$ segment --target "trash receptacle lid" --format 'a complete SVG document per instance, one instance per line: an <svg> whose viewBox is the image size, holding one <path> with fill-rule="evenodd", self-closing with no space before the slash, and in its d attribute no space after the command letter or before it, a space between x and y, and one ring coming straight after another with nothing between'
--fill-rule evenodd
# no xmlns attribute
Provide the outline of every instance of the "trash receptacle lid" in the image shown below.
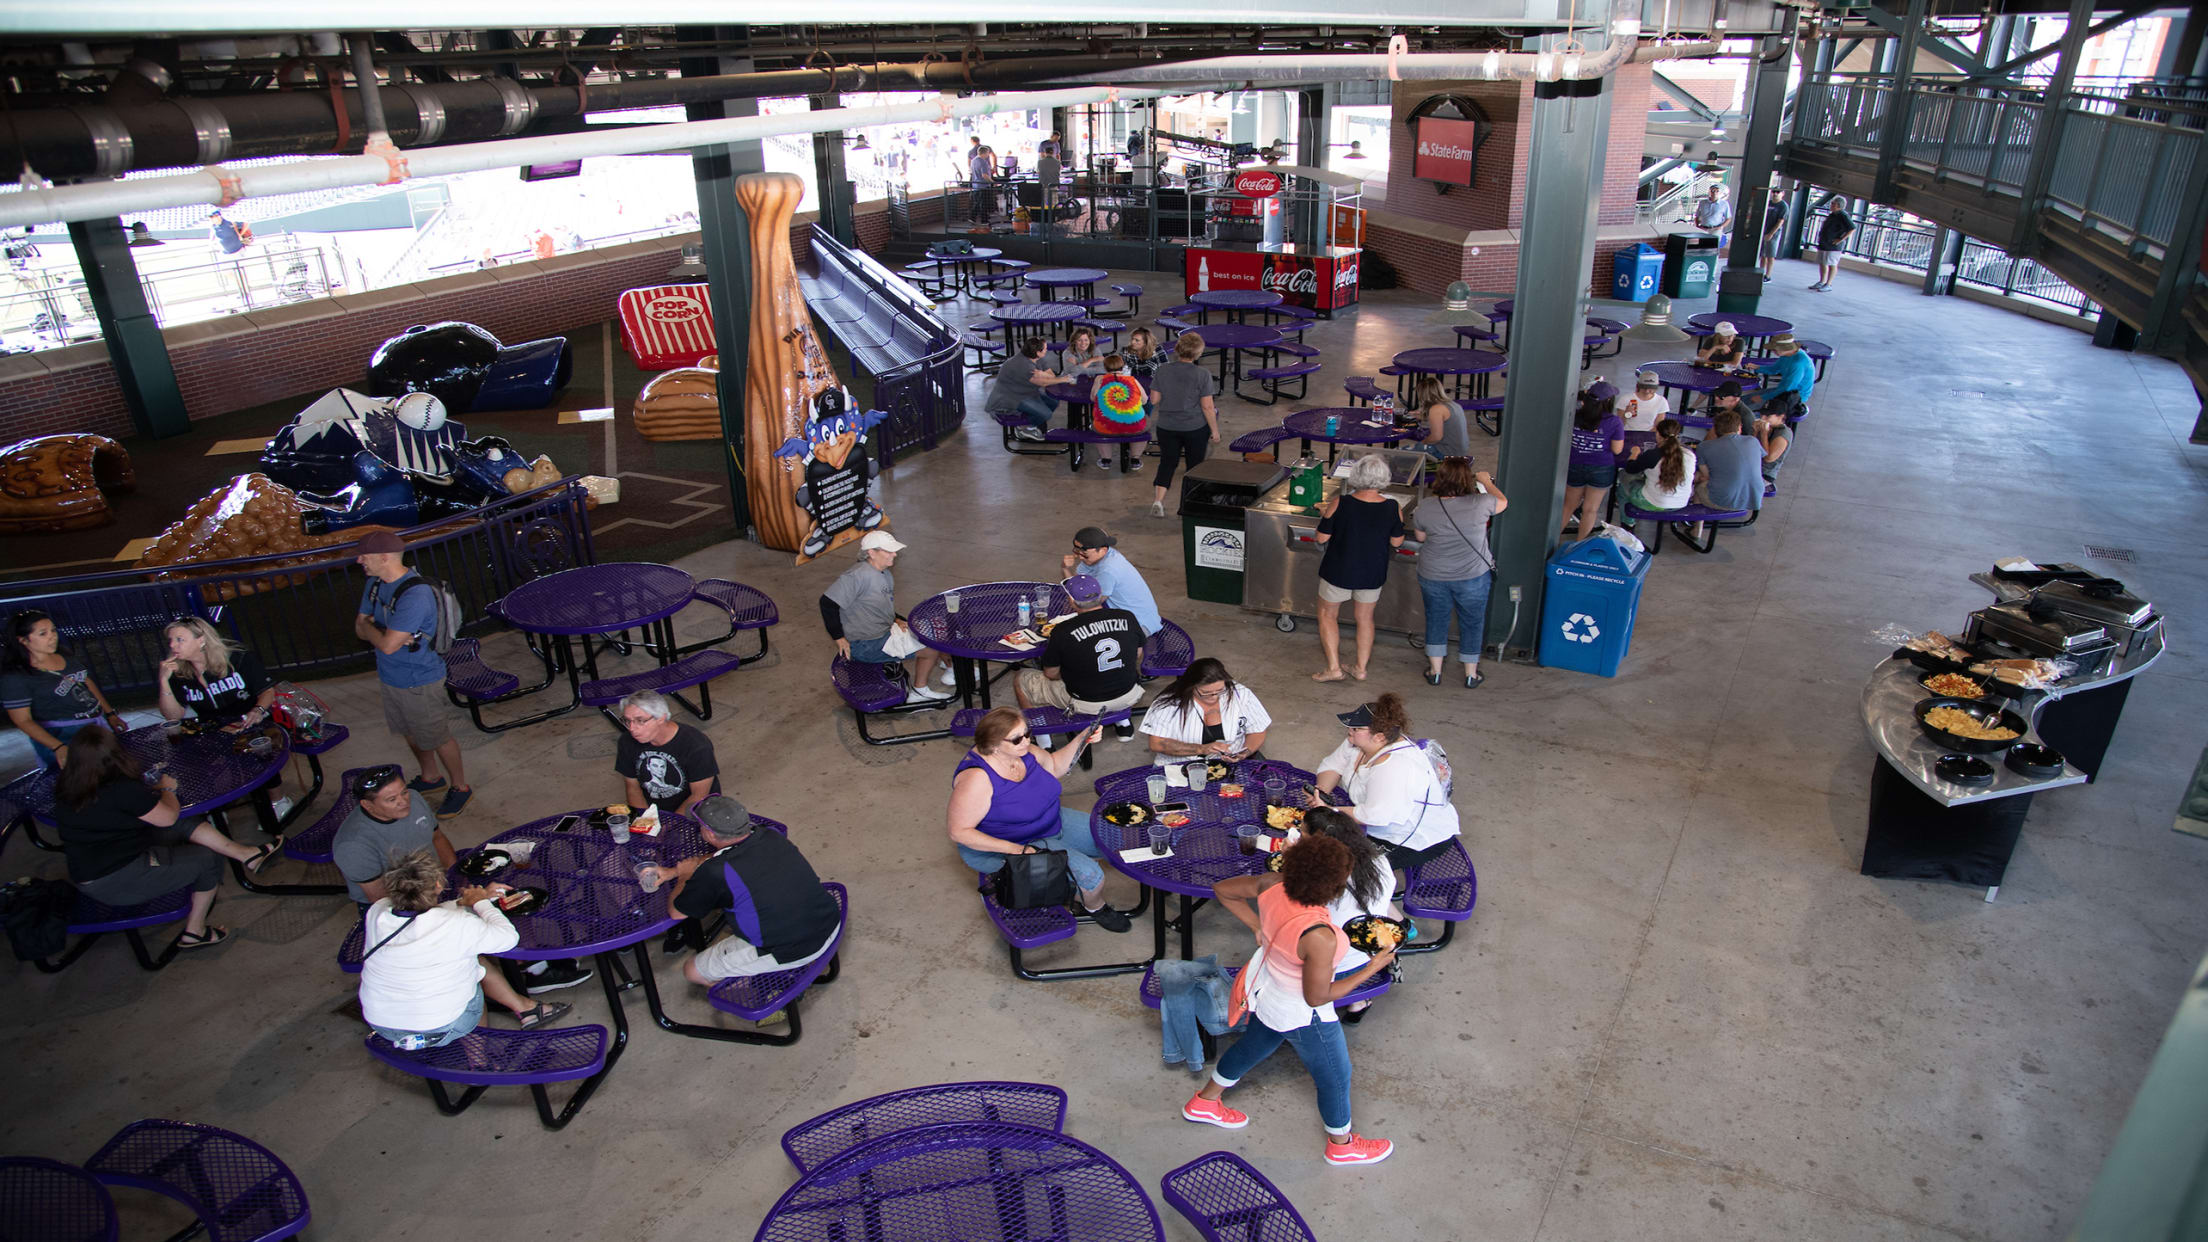
<svg viewBox="0 0 2208 1242"><path fill-rule="evenodd" d="M1646 553L1628 548L1612 539L1595 537L1562 546L1550 559L1550 565L1608 570L1630 574L1648 558Z"/></svg>

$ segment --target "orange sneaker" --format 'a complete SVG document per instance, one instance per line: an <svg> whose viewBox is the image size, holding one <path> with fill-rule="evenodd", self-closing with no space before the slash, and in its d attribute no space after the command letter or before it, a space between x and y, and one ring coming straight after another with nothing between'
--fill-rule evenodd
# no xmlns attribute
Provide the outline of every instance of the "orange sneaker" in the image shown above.
<svg viewBox="0 0 2208 1242"><path fill-rule="evenodd" d="M1326 1142L1325 1157L1328 1163L1336 1165L1361 1165L1378 1163L1391 1155L1394 1147L1392 1141L1384 1139L1368 1139L1352 1132L1345 1143Z"/></svg>
<svg viewBox="0 0 2208 1242"><path fill-rule="evenodd" d="M1198 1094L1184 1105L1182 1112L1185 1119L1217 1126L1224 1129L1235 1130L1245 1128L1249 1122L1248 1115L1227 1106L1221 1101L1208 1100Z"/></svg>

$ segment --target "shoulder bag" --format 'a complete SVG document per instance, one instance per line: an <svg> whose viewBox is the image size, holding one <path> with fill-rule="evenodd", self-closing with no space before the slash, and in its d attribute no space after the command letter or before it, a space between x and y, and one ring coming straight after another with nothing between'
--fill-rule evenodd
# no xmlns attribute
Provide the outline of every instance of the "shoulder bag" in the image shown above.
<svg viewBox="0 0 2208 1242"><path fill-rule="evenodd" d="M1069 871L1066 852L1062 850L1037 850L1031 853L1004 856L1004 865L993 875L994 896L1000 906L1007 909L1033 909L1064 905L1072 901L1075 894Z"/></svg>

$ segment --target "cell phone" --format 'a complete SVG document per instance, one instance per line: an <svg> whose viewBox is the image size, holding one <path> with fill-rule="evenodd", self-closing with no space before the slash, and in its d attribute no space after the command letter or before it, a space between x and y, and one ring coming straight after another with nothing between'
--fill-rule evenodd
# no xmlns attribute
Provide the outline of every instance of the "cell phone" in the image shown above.
<svg viewBox="0 0 2208 1242"><path fill-rule="evenodd" d="M575 814L570 814L562 817L553 830L556 833L567 833L583 821L583 816Z"/></svg>
<svg viewBox="0 0 2208 1242"><path fill-rule="evenodd" d="M1155 814L1160 817L1170 814L1187 814L1189 809L1186 802L1168 802L1156 805L1153 809Z"/></svg>

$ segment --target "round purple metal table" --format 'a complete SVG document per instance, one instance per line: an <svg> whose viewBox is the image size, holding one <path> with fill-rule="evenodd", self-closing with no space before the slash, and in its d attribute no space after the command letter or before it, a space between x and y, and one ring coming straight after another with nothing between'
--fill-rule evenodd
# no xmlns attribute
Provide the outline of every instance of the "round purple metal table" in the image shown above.
<svg viewBox="0 0 2208 1242"><path fill-rule="evenodd" d="M766 1213L753 1242L818 1242L822 1239L881 1240L885 1242L926 1239L1049 1239L1053 1242L1161 1242L1164 1235L1156 1209L1136 1178L1106 1154L1057 1130L1003 1122L945 1122L898 1129L845 1150L804 1174Z"/></svg>
<svg viewBox="0 0 2208 1242"><path fill-rule="evenodd" d="M1053 268L1029 271L1024 278L1026 283L1038 289L1040 298L1045 302L1053 301L1059 288L1068 289L1073 297L1088 298L1093 296L1095 283L1109 278L1109 270L1089 268Z"/></svg>
<svg viewBox="0 0 2208 1242"><path fill-rule="evenodd" d="M1222 389L1229 385L1228 373L1231 362L1235 382L1241 379L1241 353L1250 350L1260 350L1280 344L1283 339L1281 333L1271 326L1245 323L1227 323L1202 327L1198 333L1208 352L1219 351L1219 382Z"/></svg>
<svg viewBox="0 0 2208 1242"><path fill-rule="evenodd" d="M1243 323L1246 311L1267 309L1281 305L1285 300L1283 295L1275 291L1263 290L1205 290L1189 295L1188 303L1204 308L1205 313L1199 314L1198 323L1208 322L1208 310L1215 309L1224 311L1228 323Z"/></svg>
<svg viewBox="0 0 2208 1242"><path fill-rule="evenodd" d="M1641 365L1638 370L1653 373L1667 396L1673 388L1685 393L1711 393L1727 381L1737 382L1745 392L1761 386L1762 378L1755 375L1738 375L1684 361L1665 361ZM1683 398L1677 408L1683 412L1685 402Z"/></svg>
<svg viewBox="0 0 2208 1242"><path fill-rule="evenodd" d="M1334 461L1338 446L1395 444L1416 434L1414 430L1400 429L1390 418L1367 407L1323 407L1294 412L1283 417L1283 426L1301 441L1300 454L1308 455L1313 440L1330 444L1329 463ZM1338 428L1332 432L1327 431L1326 420L1330 415L1339 418Z"/></svg>
<svg viewBox="0 0 2208 1242"><path fill-rule="evenodd" d="M1719 322L1731 322L1739 335L1749 343L1749 354L1761 354L1766 352L1766 342L1769 337L1792 331L1792 322L1766 316L1717 311L1696 314L1687 319L1684 326L1689 330L1704 335L1712 333Z"/></svg>
<svg viewBox="0 0 2208 1242"><path fill-rule="evenodd" d="M39 1157L0 1157L0 1239L39 1239L45 1242L115 1242L119 1227L116 1207L106 1186L81 1167Z"/></svg>
<svg viewBox="0 0 2208 1242"><path fill-rule="evenodd" d="M1286 780L1293 805L1303 805L1299 791L1315 787L1316 775L1289 764L1267 760L1237 761L1224 782L1210 781L1199 795L1182 788L1169 788L1166 801L1186 802L1192 822L1173 831L1172 854L1154 861L1148 850L1147 825L1113 825L1103 818L1104 808L1123 801L1150 806L1147 778L1164 770L1149 763L1099 777L1095 783L1097 801L1091 812L1091 831L1108 865L1162 895L1154 902L1154 958L1165 958L1168 925L1178 927L1183 960L1194 957L1193 914L1201 899L1208 899L1217 883L1232 876L1257 874L1265 870L1267 854L1239 854L1233 830L1238 825L1265 825L1264 781L1270 776ZM1163 893L1180 895L1180 914L1169 920ZM1241 783L1246 792L1234 799L1220 794L1221 783Z"/></svg>
<svg viewBox="0 0 2208 1242"><path fill-rule="evenodd" d="M907 613L907 624L921 643L950 657L961 698L969 706L992 707L988 662L1018 663L1034 656L1041 648L1006 646L1002 638L1019 627L1016 605L1024 597L1031 605L1030 627L1073 610L1063 585L1036 581L1006 581L968 585L924 599ZM950 595L959 596L960 610L955 615L947 609Z"/></svg>
<svg viewBox="0 0 2208 1242"><path fill-rule="evenodd" d="M1448 347L1425 347L1401 351L1393 357L1392 364L1402 372L1453 376L1453 395L1459 399L1488 397L1489 376L1508 367L1506 354L1491 351ZM1398 396L1404 396L1406 375L1397 374Z"/></svg>
<svg viewBox="0 0 2208 1242"><path fill-rule="evenodd" d="M966 253L956 253L944 251L937 246L930 246L925 252L925 258L936 260L965 261L985 261L997 259L1003 255L1001 249L982 246L976 246Z"/></svg>
<svg viewBox="0 0 2208 1242"><path fill-rule="evenodd" d="M250 799L259 828L272 837L281 830L268 790L290 757L290 739L280 727L235 734L212 728L195 736L187 736L171 722L133 728L119 736L123 749L151 776L167 775L176 778L180 822L206 815L227 832L229 825L223 810L243 799ZM15 795L22 809L51 826L56 770L50 770L22 786ZM319 895L343 890L341 885L260 885L234 861L231 869L243 887L264 893ZM260 755L237 747L243 737L269 735L273 747Z"/></svg>
<svg viewBox="0 0 2208 1242"><path fill-rule="evenodd" d="M1042 302L1038 303L1021 303L996 306L989 313L991 318L1006 324L1043 324L1060 323L1085 317L1086 307L1070 302Z"/></svg>
<svg viewBox="0 0 2208 1242"><path fill-rule="evenodd" d="M973 268L1001 257L1001 249L989 247L976 246L969 252L961 254L941 251L937 246L932 245L924 252L927 259L951 266L953 276L952 287L961 293L970 291Z"/></svg>
<svg viewBox="0 0 2208 1242"><path fill-rule="evenodd" d="M625 656L630 650L625 631L640 628L645 648L664 664L677 658L671 618L691 601L696 584L691 575L672 566L650 563L613 562L575 567L528 582L508 593L496 604L497 613L517 629L556 640L539 653L546 662L545 678L530 690L543 689L564 668L572 695L567 703L496 726L500 731L565 715L579 705L581 678L601 679L596 659L600 646L588 640L594 635L620 635L609 645ZM575 659L571 639L583 637L581 661ZM612 720L613 712L600 709Z"/></svg>

